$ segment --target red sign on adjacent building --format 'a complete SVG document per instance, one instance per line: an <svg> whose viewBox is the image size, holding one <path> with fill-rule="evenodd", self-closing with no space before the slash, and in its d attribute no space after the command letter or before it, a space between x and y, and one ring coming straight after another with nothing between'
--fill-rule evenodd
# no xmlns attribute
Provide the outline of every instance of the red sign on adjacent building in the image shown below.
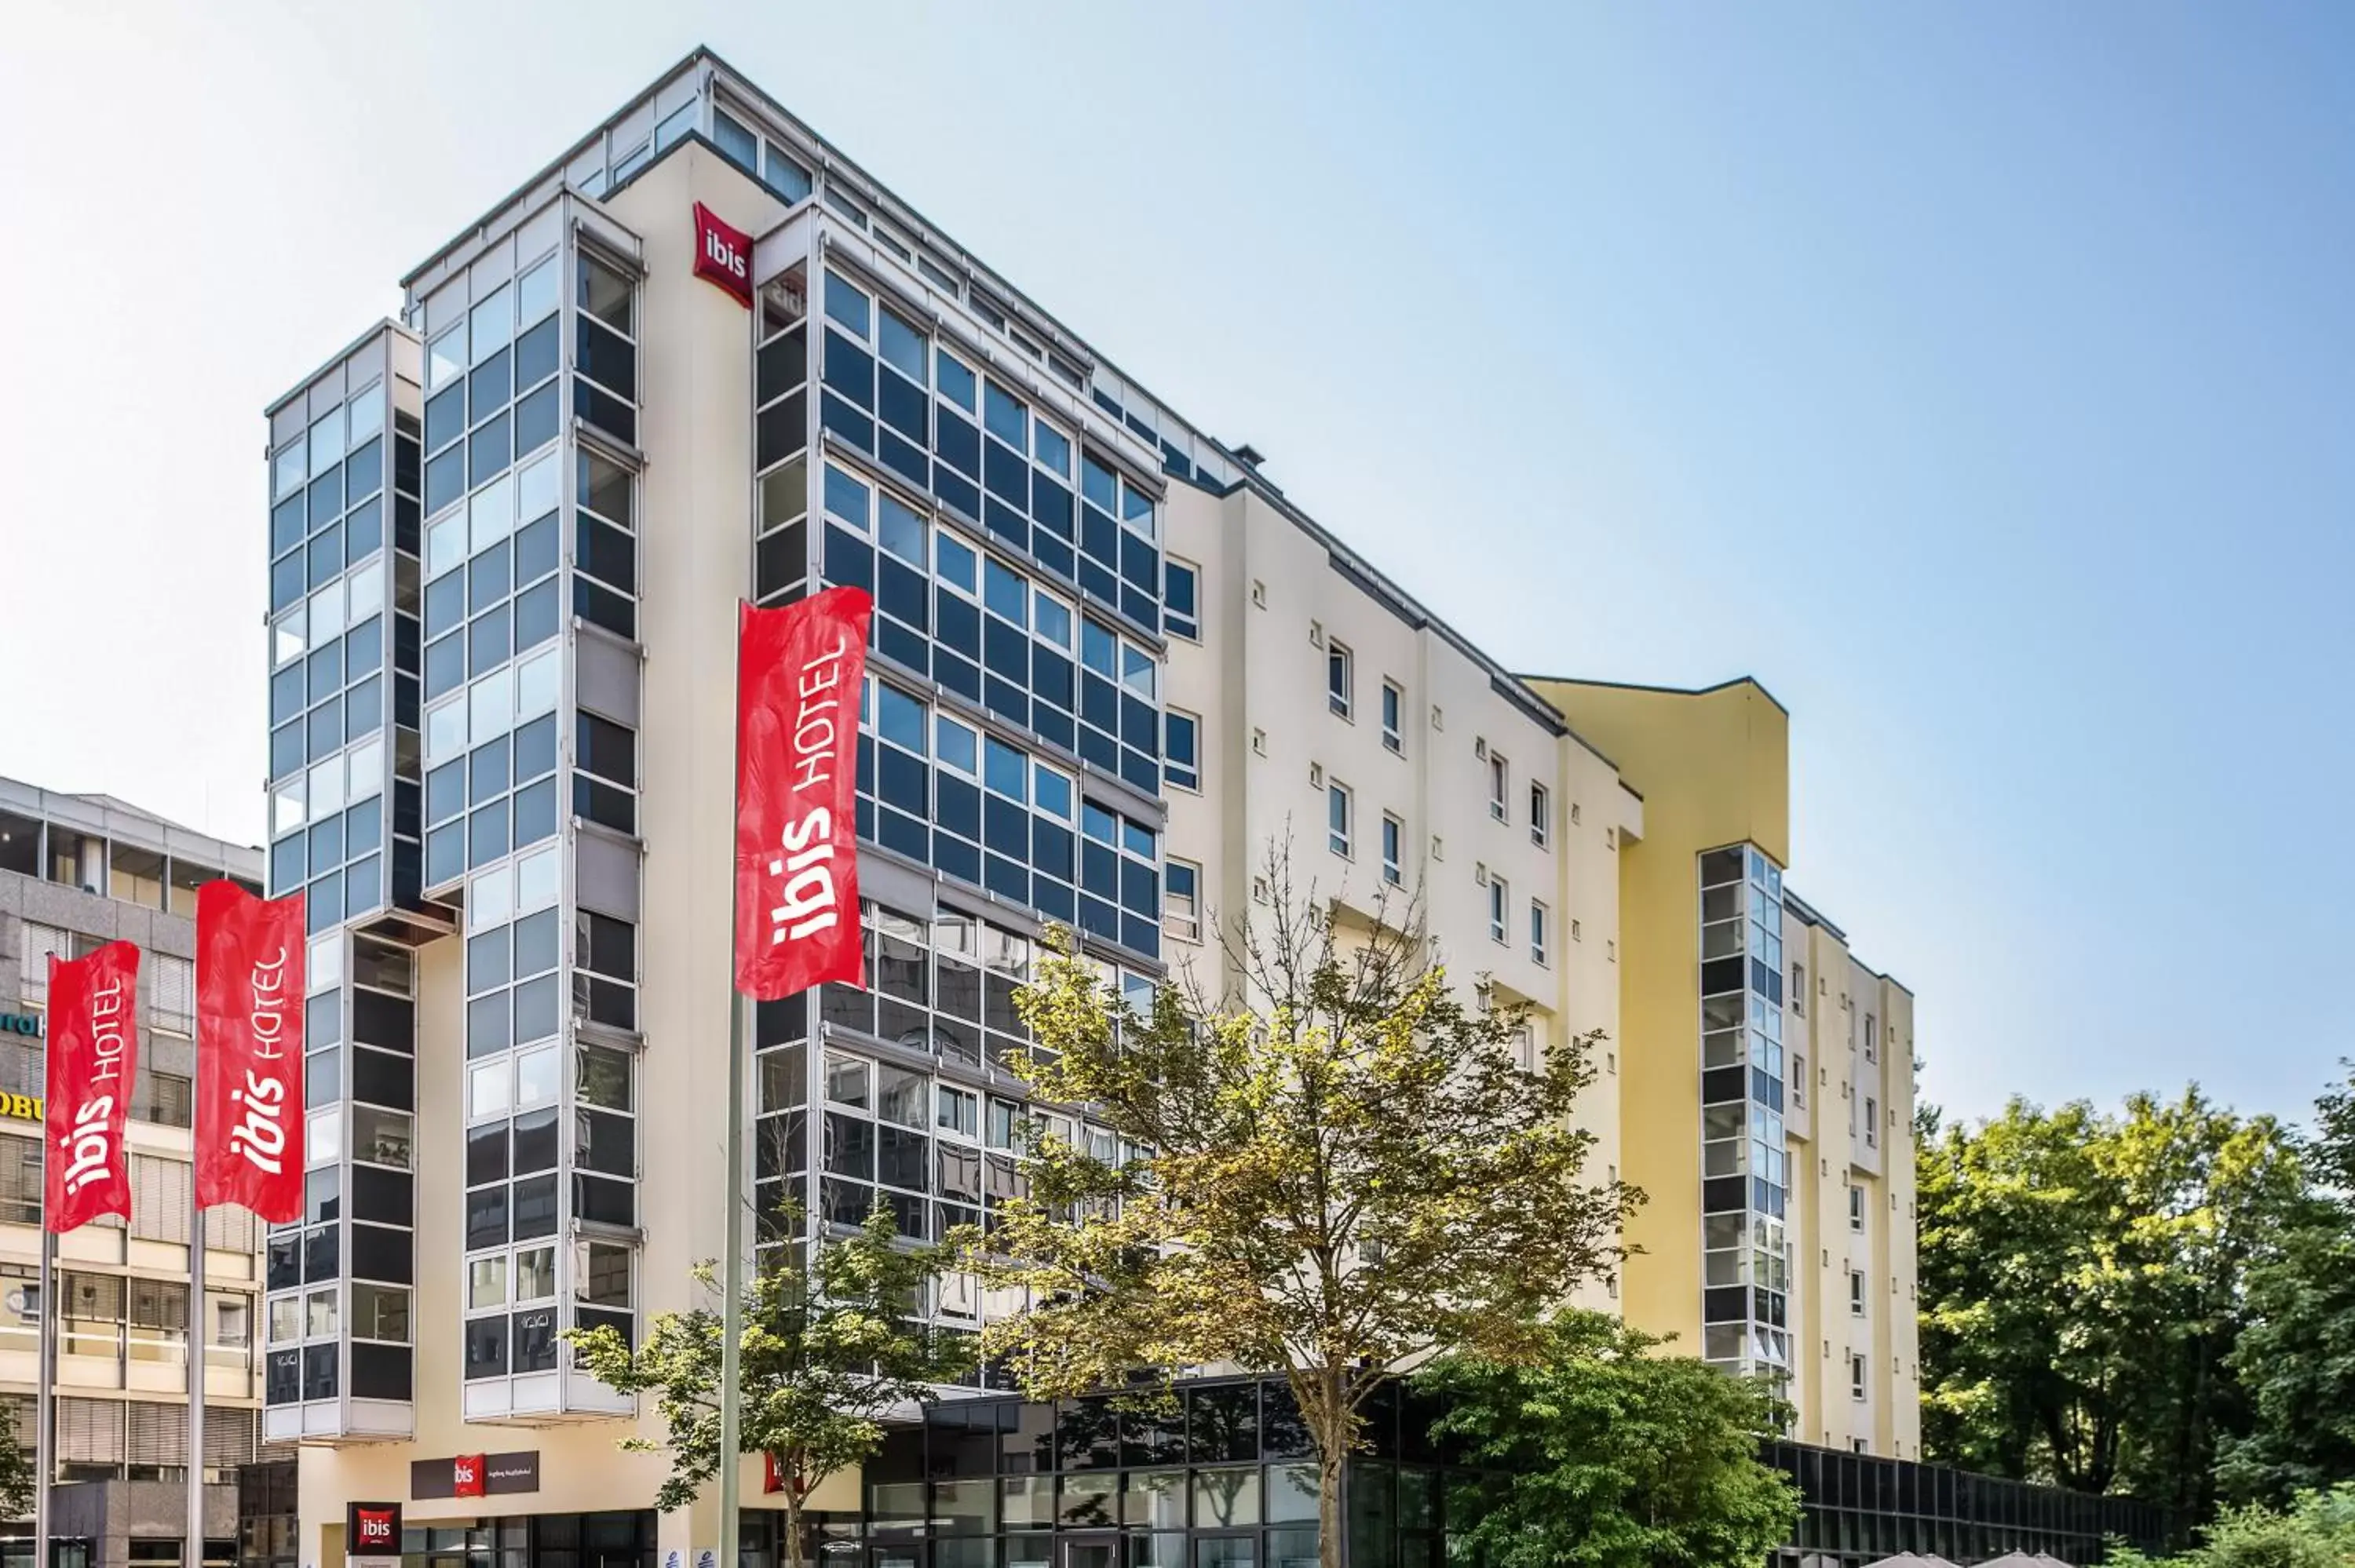
<svg viewBox="0 0 2355 1568"><path fill-rule="evenodd" d="M857 872L856 793L858 718L872 599L864 589L843 586L775 610L741 607L740 620L735 930L736 989L758 1000L780 1000L822 981L865 984Z"/></svg>
<svg viewBox="0 0 2355 1568"><path fill-rule="evenodd" d="M459 1498L479 1498L486 1495L486 1457L482 1454L456 1456L452 1462L453 1496Z"/></svg>
<svg viewBox="0 0 2355 1568"><path fill-rule="evenodd" d="M752 237L726 223L699 202L694 207L696 255L694 275L711 281L748 308L754 302L751 278Z"/></svg>
<svg viewBox="0 0 2355 1568"><path fill-rule="evenodd" d="M115 940L76 960L49 957L46 1136L49 1140L42 1224L50 1233L67 1233L105 1213L131 1217L131 1197L124 1135L128 1102L135 1079L137 1047L135 998L140 950L130 942Z"/></svg>
<svg viewBox="0 0 2355 1568"><path fill-rule="evenodd" d="M197 1086L194 1117L197 1199L200 1207L240 1203L263 1220L282 1223L300 1218L304 1211L304 914L301 895L265 902L228 879L203 885L197 900Z"/></svg>

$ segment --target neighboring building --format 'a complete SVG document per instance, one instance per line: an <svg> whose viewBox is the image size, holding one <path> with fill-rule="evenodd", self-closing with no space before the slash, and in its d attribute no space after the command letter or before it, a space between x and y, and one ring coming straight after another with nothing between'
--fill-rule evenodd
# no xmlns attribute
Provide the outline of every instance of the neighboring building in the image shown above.
<svg viewBox="0 0 2355 1568"><path fill-rule="evenodd" d="M787 1242L786 1201L838 1222L885 1202L913 1237L983 1214L1011 1188L1018 1086L998 1063L1022 1033L1011 1000L1047 925L1068 924L1125 991L1218 961L1205 928L1265 897L1270 847L1288 841L1293 878L1364 919L1415 897L1443 958L1532 1007L1529 1047L1598 1031L1595 1176L1624 1174L1654 1192L1639 1237L1674 1258L1629 1268L1628 1315L1734 1367L1790 1355L1786 1148L1765 1119L1731 1121L1776 1176L1771 1227L1703 1213L1697 869L1753 864L1707 852L1757 842L1757 876L1778 893L1783 835L1744 821L1710 839L1681 796L1717 790L1579 693L1515 678L1283 497L1249 448L1228 449L1184 422L719 60L699 50L410 275L400 322L373 327L270 409L271 891L310 894L311 1210L269 1237L266 1436L301 1443L297 1539L254 1553L333 1567L346 1499L401 1499L423 1554L517 1548L651 1563L713 1542L716 1499L657 1520L658 1457L614 1451L637 1408L572 1368L561 1331L687 1305L689 1265L722 1250L732 789L734 603L784 604L833 582L872 588L879 610L863 723L858 825L872 992L835 988L757 1011L751 1240ZM1703 1332L1703 1241L1725 1230L1780 1251L1771 1288ZM1649 968L1632 965L1670 893L1629 871L1678 857L1680 924ZM1010 1305L952 1278L922 1309L966 1332ZM454 1459L487 1455L489 1499L458 1496ZM704 235L698 206L755 238L749 259ZM843 1477L815 1504L855 1521L863 1494ZM283 1520L283 1484L255 1478L256 1520Z"/></svg>
<svg viewBox="0 0 2355 1568"><path fill-rule="evenodd" d="M1557 680L1534 681L1535 689L1616 760L1645 801L1642 838L1625 843L1619 865L1623 1043L1621 1142L1627 1177L1650 1196L1629 1227L1626 1316L1730 1369L1767 1374L1787 1392L1800 1438L1898 1458L1920 1457L1912 1146L1913 1027L1911 993L1849 958L1846 937L1789 892L1788 714L1763 687L1746 678L1699 692Z"/></svg>
<svg viewBox="0 0 2355 1568"><path fill-rule="evenodd" d="M127 1136L134 1203L130 1224L110 1216L59 1238L55 1272L59 1302L54 1537L81 1542L88 1568L180 1560L186 1517L187 1411L196 888L224 875L258 889L261 857L103 796L61 794L0 779L0 1383L19 1443L32 1446L38 1369L42 1102L48 955L77 956L119 938L141 948L139 1054ZM243 1209L213 1209L206 1214L207 1311L199 1333L206 1362L207 1561L229 1561L234 1552L237 1467L254 1460L261 1392L256 1346L261 1227ZM31 1520L0 1523L10 1563L30 1563Z"/></svg>

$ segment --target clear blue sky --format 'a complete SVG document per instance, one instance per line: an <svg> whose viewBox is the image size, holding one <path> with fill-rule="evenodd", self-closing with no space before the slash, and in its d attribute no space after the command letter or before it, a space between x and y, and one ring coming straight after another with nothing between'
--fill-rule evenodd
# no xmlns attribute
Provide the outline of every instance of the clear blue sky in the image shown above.
<svg viewBox="0 0 2355 1568"><path fill-rule="evenodd" d="M1331 6L729 5L112 5L19 0L0 66L0 181L12 217L0 281L13 313L0 403L10 487L0 512L13 672L0 704L0 773L116 792L233 837L259 836L263 404L395 303L394 280L699 40L709 42L1171 403L1228 440L1252 440L1292 495L1514 666L1678 684L1754 673L1795 711L1795 884L1919 994L1927 1095L1962 1111L2200 1080L2239 1107L2300 1114L2350 1041L2354 447L2346 433L2355 359L2355 10L2337 5ZM72 725L75 680L119 688L120 726Z"/></svg>

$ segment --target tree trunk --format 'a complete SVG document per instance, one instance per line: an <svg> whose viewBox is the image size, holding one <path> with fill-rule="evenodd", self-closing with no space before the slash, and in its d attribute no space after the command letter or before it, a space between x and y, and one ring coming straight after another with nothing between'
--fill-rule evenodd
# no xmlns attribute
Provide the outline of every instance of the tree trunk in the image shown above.
<svg viewBox="0 0 2355 1568"><path fill-rule="evenodd" d="M783 1490L783 1538L779 1551L780 1568L798 1568L805 1562L803 1527L803 1499L798 1485L789 1480ZM738 1568L730 1563L721 1568Z"/></svg>
<svg viewBox="0 0 2355 1568"><path fill-rule="evenodd" d="M1345 1558L1347 1461L1354 1436L1344 1368L1326 1367L1293 1379L1295 1396L1316 1446L1319 1470L1319 1568L1343 1568Z"/></svg>
<svg viewBox="0 0 2355 1568"><path fill-rule="evenodd" d="M1344 1568L1344 1534L1346 1516L1344 1492L1347 1458L1346 1448L1320 1446L1319 1528L1319 1568Z"/></svg>

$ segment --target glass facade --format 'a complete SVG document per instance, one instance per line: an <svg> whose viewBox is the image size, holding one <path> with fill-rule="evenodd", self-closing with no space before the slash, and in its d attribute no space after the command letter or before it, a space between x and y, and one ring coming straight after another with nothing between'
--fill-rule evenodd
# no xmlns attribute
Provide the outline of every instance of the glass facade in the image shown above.
<svg viewBox="0 0 2355 1568"><path fill-rule="evenodd" d="M1016 1189L1015 1145L1030 1116L1003 1054L1026 1040L1012 994L1029 977L1037 930L1050 921L1082 932L1108 980L1142 1001L1159 971L1162 857L1161 571L1156 492L1091 443L1090 415L1048 410L947 331L828 248L766 283L756 302L752 577L759 603L787 605L825 586L858 585L878 603L861 714L857 821L863 853L914 875L927 893L870 897L863 911L871 991L832 986L757 1012L756 1243L770 1248L794 1239L794 1214L853 1225L880 1203L911 1238L935 1239L957 1223L982 1223ZM993 1307L969 1277L952 1277L922 1308L951 1329L977 1329ZM1055 1116L1048 1124L1117 1155L1107 1132Z"/></svg>
<svg viewBox="0 0 2355 1568"><path fill-rule="evenodd" d="M1045 1404L990 1399L932 1406L922 1425L895 1428L866 1472L868 1562L900 1568L1295 1568L1317 1562L1320 1477L1307 1434L1282 1380L1203 1380L1178 1386L1169 1403L1149 1412L1123 1410L1102 1399ZM1366 1451L1350 1461L1345 1508L1349 1561L1388 1568L1433 1568L1444 1560L1445 1472L1428 1435L1433 1411L1397 1386L1379 1390L1367 1412Z"/></svg>
<svg viewBox="0 0 2355 1568"><path fill-rule="evenodd" d="M2167 1549L2169 1531L2166 1510L2130 1499L2095 1496L1923 1464L1775 1440L1764 1446L1763 1457L1795 1481L1804 1508L1794 1539L1774 1554L1772 1568L1857 1568L1906 1552L1963 1563L1981 1563L2013 1552L2041 1554L2074 1564L2103 1562L2108 1542L2122 1541L2153 1554Z"/></svg>
<svg viewBox="0 0 2355 1568"><path fill-rule="evenodd" d="M587 1379L566 1380L559 1346L567 1328L607 1323L634 1338L639 1173L635 1084L640 1040L638 638L638 274L635 263L557 224L526 220L512 238L514 281L472 280L470 309L428 340L428 365L447 367L430 400L466 400L427 441L425 814L427 888L463 908L464 1174L461 1376L465 1414L474 1418L629 1405ZM433 489L432 465L464 460L465 481ZM616 863L633 869L624 878L595 872Z"/></svg>
<svg viewBox="0 0 2355 1568"><path fill-rule="evenodd" d="M269 1232L266 1260L265 1436L344 1429L351 1399L397 1406L413 1398L410 1301L414 1272L415 982L409 946L436 922L422 895L420 747L423 412L419 345L389 329L365 339L273 413L270 478L270 893L304 895L307 914L304 1214Z"/></svg>
<svg viewBox="0 0 2355 1568"><path fill-rule="evenodd" d="M1698 860L1703 1181L1704 1358L1731 1371L1765 1373L1780 1386L1787 1383L1791 1367L1791 1269L1785 1224L1790 1162L1784 1124L1782 870L1753 845L1737 845L1705 852Z"/></svg>

